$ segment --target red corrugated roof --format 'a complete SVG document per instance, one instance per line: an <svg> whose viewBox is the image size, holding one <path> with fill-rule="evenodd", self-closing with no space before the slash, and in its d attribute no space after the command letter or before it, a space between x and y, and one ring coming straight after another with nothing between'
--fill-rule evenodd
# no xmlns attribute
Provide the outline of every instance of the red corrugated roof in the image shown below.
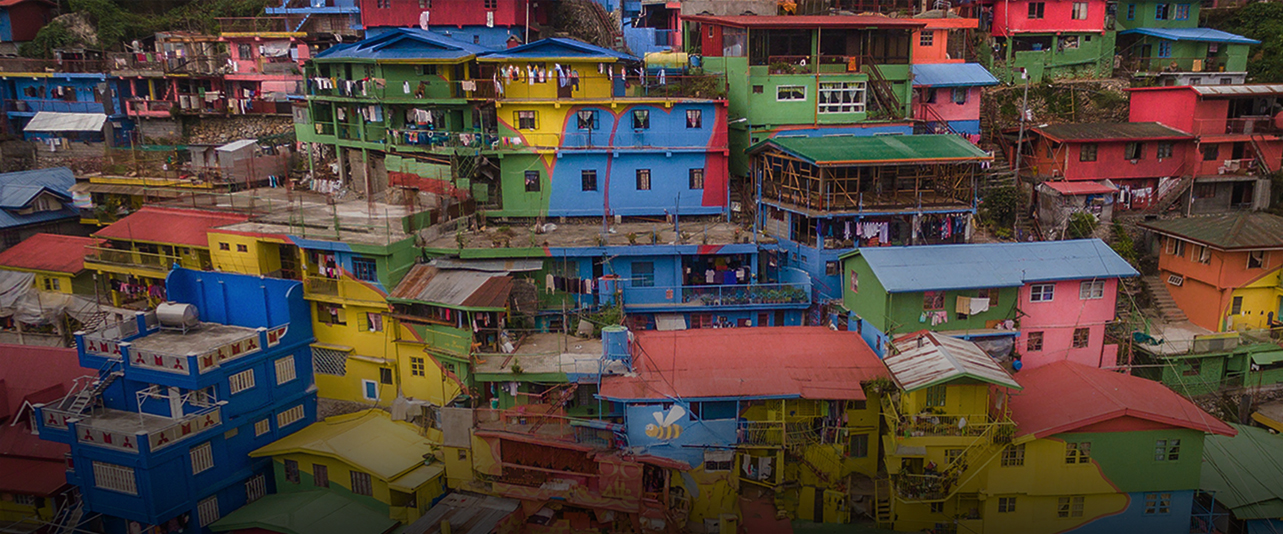
<svg viewBox="0 0 1283 534"><path fill-rule="evenodd" d="M67 484L66 477L66 468L64 460L45 460L21 458L0 457L0 473L5 473L0 479L0 492L28 494L47 497L56 494L60 488Z"/></svg>
<svg viewBox="0 0 1283 534"><path fill-rule="evenodd" d="M820 327L763 327L759 328L705 329L666 332L650 331L637 333L633 350L636 376L604 378L600 396L614 400L773 397L795 397L830 400L860 400L865 398L860 382L889 376L884 365L857 334Z"/></svg>
<svg viewBox="0 0 1283 534"><path fill-rule="evenodd" d="M0 474L0 492L9 492L48 495L65 484L64 455L70 450L67 445L43 440L31 433L27 422L11 426L13 418L21 413L23 421L30 421L31 412L21 412L25 403L50 402L66 395L76 377L95 374L92 370L80 367L76 349L0 344Z"/></svg>
<svg viewBox="0 0 1283 534"><path fill-rule="evenodd" d="M85 247L101 244L102 240L88 237L47 234L37 234L0 253L0 267L7 267L75 274L83 271L83 260L86 254Z"/></svg>
<svg viewBox="0 0 1283 534"><path fill-rule="evenodd" d="M143 208L106 227L93 235L100 237L121 240L208 247L207 231L212 228L248 221L248 216L239 214L172 208L144 207Z"/></svg>
<svg viewBox="0 0 1283 534"><path fill-rule="evenodd" d="M1039 438L1125 417L1230 436L1236 433L1232 428L1160 383L1120 373L1095 368L1072 362L1060 361L1016 374L1016 379L1025 389L1013 395L1010 403L1012 419L1016 422L1019 435L1031 434Z"/></svg>
<svg viewBox="0 0 1283 534"><path fill-rule="evenodd" d="M927 26L927 22L918 19L894 18L878 15L802 16L713 16L692 15L681 17L686 21L749 28L853 28L876 27L902 27L915 28Z"/></svg>
<svg viewBox="0 0 1283 534"><path fill-rule="evenodd" d="M1114 193L1117 189L1103 183L1088 181L1048 181L1043 183L1054 190L1064 195L1080 195Z"/></svg>

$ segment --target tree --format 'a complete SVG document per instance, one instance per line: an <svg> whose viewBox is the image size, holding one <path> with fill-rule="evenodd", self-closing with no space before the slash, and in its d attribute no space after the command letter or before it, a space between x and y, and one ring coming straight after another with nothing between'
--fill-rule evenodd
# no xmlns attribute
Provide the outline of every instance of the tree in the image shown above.
<svg viewBox="0 0 1283 534"><path fill-rule="evenodd" d="M1258 83L1276 83L1283 82L1283 3L1250 3L1226 13L1207 16L1206 26L1242 35L1262 42L1258 45L1253 45L1250 50L1247 68L1250 81Z"/></svg>

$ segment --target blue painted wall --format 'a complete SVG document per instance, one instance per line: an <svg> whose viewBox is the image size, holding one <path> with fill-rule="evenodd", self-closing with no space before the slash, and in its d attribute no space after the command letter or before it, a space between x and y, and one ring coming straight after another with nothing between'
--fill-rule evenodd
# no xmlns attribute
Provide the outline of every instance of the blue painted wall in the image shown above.
<svg viewBox="0 0 1283 534"><path fill-rule="evenodd" d="M737 420L735 418L711 420L700 420L692 418L688 404L682 408L687 413L673 424L681 427L681 431L671 439L656 439L646 435L646 425L657 424L656 415L662 418L671 411L673 404L669 403L668 409L662 404L628 404L625 408L626 435L630 446L641 448L645 453L684 462L692 466L699 466L703 461L704 447L711 446L727 447L733 445L736 441Z"/></svg>
<svg viewBox="0 0 1283 534"><path fill-rule="evenodd" d="M1128 493L1129 501L1128 507L1121 513L1093 521L1078 528L1064 531L1075 534L1113 534L1126 532L1164 534L1182 534L1190 532L1190 520L1194 494L1193 490L1185 491L1162 491L1171 494L1171 505L1169 514L1145 514L1145 493Z"/></svg>
<svg viewBox="0 0 1283 534"><path fill-rule="evenodd" d="M12 25L8 8L0 8L0 42L13 42L12 31Z"/></svg>

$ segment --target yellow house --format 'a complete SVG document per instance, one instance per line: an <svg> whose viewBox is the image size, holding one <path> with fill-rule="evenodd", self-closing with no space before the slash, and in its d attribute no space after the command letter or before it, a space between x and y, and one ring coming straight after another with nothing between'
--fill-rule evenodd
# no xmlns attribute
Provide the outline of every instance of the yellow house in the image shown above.
<svg viewBox="0 0 1283 534"><path fill-rule="evenodd" d="M327 488L384 512L392 519L408 524L417 519L445 494L445 467L432 457L438 445L423 435L420 429L408 423L392 421L388 412L373 409L329 418L250 453L251 457L271 457L274 465L277 491L281 493L309 491L318 487Z"/></svg>
<svg viewBox="0 0 1283 534"><path fill-rule="evenodd" d="M33 274L35 288L42 291L70 294L93 295L92 273L86 270L84 264L86 248L100 246L104 241L95 238L49 234L36 234L0 253L0 270Z"/></svg>

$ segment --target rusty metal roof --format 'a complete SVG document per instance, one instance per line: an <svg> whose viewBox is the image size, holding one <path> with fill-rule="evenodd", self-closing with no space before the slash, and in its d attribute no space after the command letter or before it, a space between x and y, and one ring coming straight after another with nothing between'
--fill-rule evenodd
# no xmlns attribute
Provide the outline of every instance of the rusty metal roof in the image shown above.
<svg viewBox="0 0 1283 534"><path fill-rule="evenodd" d="M467 308L481 308L502 309L507 307L508 298L514 281L506 272L497 273L467 270L440 269L430 265L421 264L413 267L392 292L388 299Z"/></svg>
<svg viewBox="0 0 1283 534"><path fill-rule="evenodd" d="M1133 140L1195 139L1193 135L1164 125L1157 122L1128 123L1101 123L1055 124L1037 127L1031 130L1055 141L1083 142L1094 141Z"/></svg>
<svg viewBox="0 0 1283 534"><path fill-rule="evenodd" d="M1139 225L1155 232L1206 245L1223 250L1247 250L1283 248L1283 217L1261 212L1242 212L1237 213L1200 217L1193 217L1147 222Z"/></svg>
<svg viewBox="0 0 1283 534"><path fill-rule="evenodd" d="M883 360L894 380L906 391L914 391L958 380L978 381L1016 389L1022 388L1004 368L974 343L934 332L922 331L900 337L892 342L896 352Z"/></svg>
<svg viewBox="0 0 1283 534"><path fill-rule="evenodd" d="M1276 95L1283 94L1283 84L1255 84L1251 85L1227 85L1205 86L1192 86L1191 89L1203 96L1251 96L1255 95L1262 96Z"/></svg>

